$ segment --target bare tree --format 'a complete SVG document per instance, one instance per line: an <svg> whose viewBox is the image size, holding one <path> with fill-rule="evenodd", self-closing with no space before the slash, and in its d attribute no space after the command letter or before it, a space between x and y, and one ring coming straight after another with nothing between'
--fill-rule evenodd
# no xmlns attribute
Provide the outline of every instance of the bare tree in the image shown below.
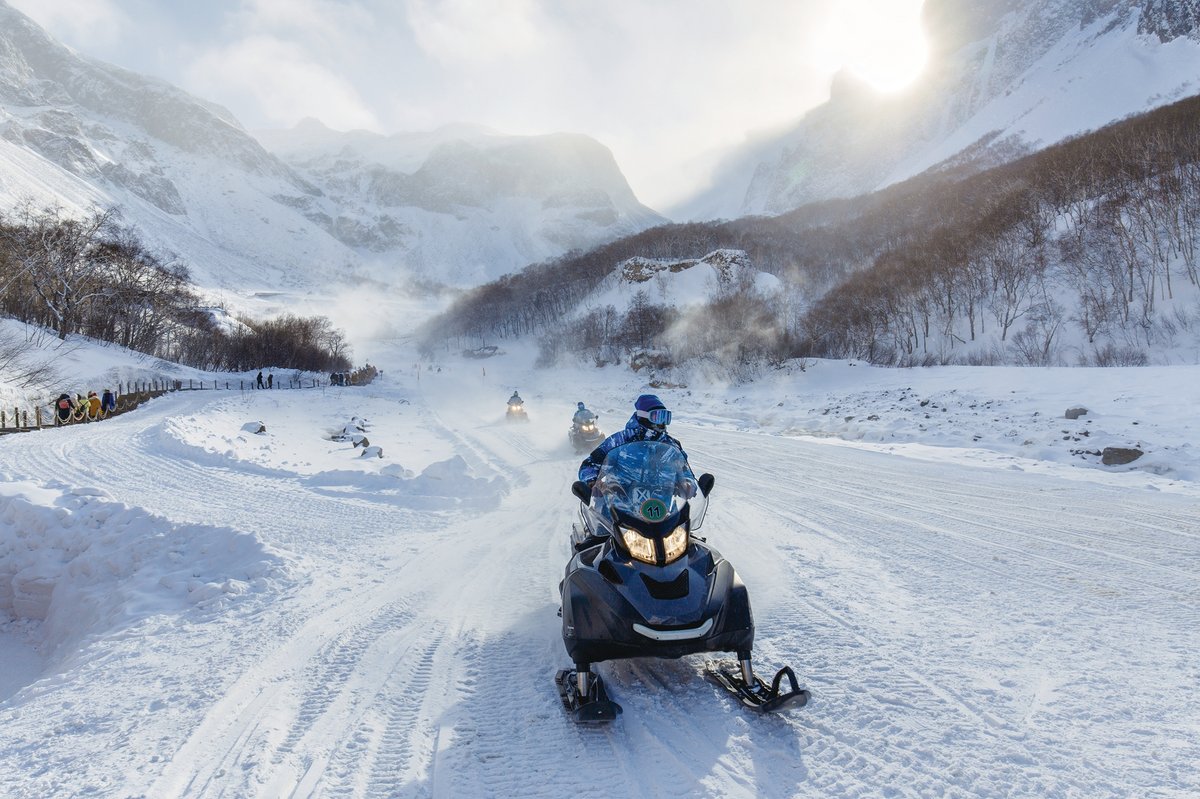
<svg viewBox="0 0 1200 799"><path fill-rule="evenodd" d="M109 289L103 274L108 266L104 243L116 235L119 214L115 209L95 210L82 219L66 217L60 207L51 207L35 213L27 206L21 213L16 226L7 230L7 244L13 249L13 258L47 313L60 339L78 331L90 304Z"/></svg>

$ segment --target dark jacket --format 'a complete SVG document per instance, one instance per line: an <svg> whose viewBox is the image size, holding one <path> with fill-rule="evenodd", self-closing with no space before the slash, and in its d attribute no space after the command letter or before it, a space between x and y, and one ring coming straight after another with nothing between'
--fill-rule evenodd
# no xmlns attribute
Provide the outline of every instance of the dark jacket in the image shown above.
<svg viewBox="0 0 1200 799"><path fill-rule="evenodd" d="M687 455L679 441L671 436L664 430L657 430L643 425L638 417L634 413L623 429L609 436L583 460L579 468L578 479L590 485L597 477L601 466L604 462L608 453L613 449L629 442L647 440L667 443L679 449L686 459Z"/></svg>

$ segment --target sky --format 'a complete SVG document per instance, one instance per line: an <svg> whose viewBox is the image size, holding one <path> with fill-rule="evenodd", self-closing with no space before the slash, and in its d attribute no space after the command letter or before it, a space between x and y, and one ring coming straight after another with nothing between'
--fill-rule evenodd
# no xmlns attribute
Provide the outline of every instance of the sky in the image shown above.
<svg viewBox="0 0 1200 799"><path fill-rule="evenodd" d="M366 129L385 134L424 131L455 122L480 124L508 134L585 133L610 148L640 201L663 210L701 187L716 156L753 135L782 128L828 98L831 76L842 67L885 93L909 83L919 74L926 52L918 18L923 0L428 0L211 0L203 3L150 0L8 0L58 39L84 54L165 80L228 108L250 130L289 127L310 116L337 130Z"/></svg>

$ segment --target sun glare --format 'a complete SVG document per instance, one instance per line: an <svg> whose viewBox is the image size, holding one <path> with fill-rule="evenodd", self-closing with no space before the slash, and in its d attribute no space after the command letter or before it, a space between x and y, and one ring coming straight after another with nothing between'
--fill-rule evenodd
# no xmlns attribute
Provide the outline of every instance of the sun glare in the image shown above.
<svg viewBox="0 0 1200 799"><path fill-rule="evenodd" d="M821 60L832 72L843 68L881 92L895 92L910 86L922 72L927 58L927 48L920 22L920 11L924 0L859 0L840 4L818 44Z"/></svg>

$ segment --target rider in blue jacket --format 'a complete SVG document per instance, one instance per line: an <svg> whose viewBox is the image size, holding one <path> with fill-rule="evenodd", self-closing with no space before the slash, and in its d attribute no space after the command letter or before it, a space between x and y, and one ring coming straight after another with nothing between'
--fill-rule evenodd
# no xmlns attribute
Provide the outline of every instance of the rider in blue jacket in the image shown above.
<svg viewBox="0 0 1200 799"><path fill-rule="evenodd" d="M609 436L583 460L579 468L578 479L590 485L596 480L600 469L609 451L626 443L644 440L661 441L676 447L687 457L680 442L666 432L666 426L671 422L671 413L657 395L643 394L636 399L634 412L624 428Z"/></svg>

